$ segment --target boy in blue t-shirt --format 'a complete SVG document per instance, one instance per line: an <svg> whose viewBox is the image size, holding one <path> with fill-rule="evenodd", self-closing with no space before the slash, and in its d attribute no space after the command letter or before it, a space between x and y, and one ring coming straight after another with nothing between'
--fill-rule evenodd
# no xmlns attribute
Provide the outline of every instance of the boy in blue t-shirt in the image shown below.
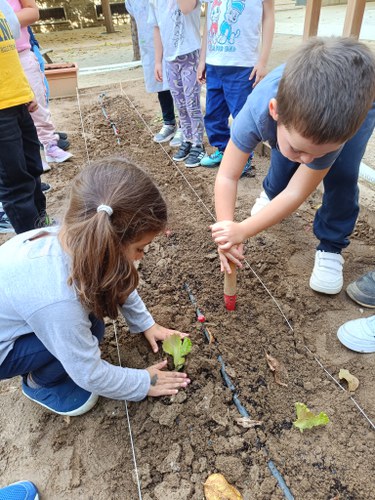
<svg viewBox="0 0 375 500"><path fill-rule="evenodd" d="M279 222L295 211L323 180L324 190L322 205L316 213L314 224L314 234L320 241L316 252L314 268L310 280L310 287L316 291L328 294L338 294L343 286L343 259L340 252L347 246L359 212L357 183L360 162L375 125L375 57L369 48L352 38L310 39L290 58L285 67L277 68L259 83L234 121L229 142L216 179L215 190L215 203L218 222L212 226L212 237L218 245L222 269L230 273L229 259L240 267L243 258L242 241ZM272 149L270 169L263 183L264 190L253 207L250 217L239 223L233 221L238 180L251 151L261 141L268 141Z"/></svg>

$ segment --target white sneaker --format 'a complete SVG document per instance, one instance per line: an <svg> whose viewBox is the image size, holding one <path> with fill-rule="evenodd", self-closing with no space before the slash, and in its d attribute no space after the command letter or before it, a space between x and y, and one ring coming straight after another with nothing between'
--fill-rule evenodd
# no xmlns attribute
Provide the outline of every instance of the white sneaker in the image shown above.
<svg viewBox="0 0 375 500"><path fill-rule="evenodd" d="M337 332L337 336L341 343L353 351L364 353L370 353L375 352L375 315L367 318L362 318L349 321L342 325Z"/></svg>
<svg viewBox="0 0 375 500"><path fill-rule="evenodd" d="M336 294L341 291L343 284L343 265L345 261L340 254L326 252L318 250L316 251L314 267L310 279L310 287L317 292L328 294Z"/></svg>
<svg viewBox="0 0 375 500"><path fill-rule="evenodd" d="M56 144L50 144L46 149L45 154L45 158L47 162L49 162L53 163L54 162L59 163L64 162L73 156L72 154L59 148Z"/></svg>
<svg viewBox="0 0 375 500"><path fill-rule="evenodd" d="M153 138L154 142L159 143L163 143L167 142L171 139L173 138L177 129L176 125L170 125L164 124L159 132Z"/></svg>
<svg viewBox="0 0 375 500"><path fill-rule="evenodd" d="M42 158L42 164L44 173L45 172L50 171L51 169L50 165L45 161Z"/></svg>
<svg viewBox="0 0 375 500"><path fill-rule="evenodd" d="M174 136L169 143L170 146L173 147L179 147L182 143L184 140L183 133L181 128L178 128Z"/></svg>
<svg viewBox="0 0 375 500"><path fill-rule="evenodd" d="M255 215L259 212L266 206L270 203L271 200L270 200L265 192L266 191L262 191L256 201L251 210L251 216Z"/></svg>

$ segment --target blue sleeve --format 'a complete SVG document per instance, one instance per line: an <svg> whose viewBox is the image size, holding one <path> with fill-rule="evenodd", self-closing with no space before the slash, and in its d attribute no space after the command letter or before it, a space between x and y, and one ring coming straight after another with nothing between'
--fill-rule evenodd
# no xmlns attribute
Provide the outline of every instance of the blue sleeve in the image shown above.
<svg viewBox="0 0 375 500"><path fill-rule="evenodd" d="M245 104L234 120L231 129L231 140L242 152L251 153L262 140L261 133L253 115L251 95L250 94Z"/></svg>
<svg viewBox="0 0 375 500"><path fill-rule="evenodd" d="M320 158L317 158L312 162L306 165L313 170L323 170L332 166L341 152L344 146L344 145L339 148L339 149L332 152Z"/></svg>

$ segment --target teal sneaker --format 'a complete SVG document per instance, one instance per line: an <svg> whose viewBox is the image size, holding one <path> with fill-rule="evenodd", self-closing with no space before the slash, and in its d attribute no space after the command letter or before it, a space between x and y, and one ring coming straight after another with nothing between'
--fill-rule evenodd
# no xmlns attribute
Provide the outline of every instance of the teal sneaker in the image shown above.
<svg viewBox="0 0 375 500"><path fill-rule="evenodd" d="M211 168L213 168L219 166L222 160L224 152L223 152L218 149L215 152L208 156L206 156L201 160L200 165L204 167Z"/></svg>
<svg viewBox="0 0 375 500"><path fill-rule="evenodd" d="M252 166L252 162L254 155L254 153L252 152L249 157L246 163L242 173L241 176L241 178L246 177L255 177L255 172Z"/></svg>
<svg viewBox="0 0 375 500"><path fill-rule="evenodd" d="M3 488L0 488L0 500L38 500L39 498L38 491L35 485L30 481L21 481L9 485Z"/></svg>

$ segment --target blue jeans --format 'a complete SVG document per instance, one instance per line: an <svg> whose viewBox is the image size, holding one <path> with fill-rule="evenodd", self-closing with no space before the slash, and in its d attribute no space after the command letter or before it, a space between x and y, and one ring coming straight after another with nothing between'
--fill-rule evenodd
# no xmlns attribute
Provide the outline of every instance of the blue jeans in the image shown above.
<svg viewBox="0 0 375 500"><path fill-rule="evenodd" d="M39 142L33 121L25 105L21 105L0 110L0 200L7 215L14 229L18 233L34 229L37 223L45 216L46 200L41 188L41 181L40 176L43 172Z"/></svg>
<svg viewBox="0 0 375 500"><path fill-rule="evenodd" d="M253 68L228 66L214 66L206 63L206 112L204 120L206 131L210 144L222 151L224 151L230 138L230 130L228 121L231 114L234 119L245 103L247 98L252 91L252 86L255 80L248 80Z"/></svg>
<svg viewBox="0 0 375 500"><path fill-rule="evenodd" d="M50 387L64 380L68 376L62 365L45 347L43 343L38 339L34 332L23 336L17 339L12 349L0 366L0 380L14 377L20 375L26 375L31 371L33 380L38 384L44 387ZM92 334L96 337L100 343L103 338L105 329L103 321L90 314L89 318L92 324L91 329Z"/></svg>
<svg viewBox="0 0 375 500"><path fill-rule="evenodd" d="M360 163L366 148L367 143L375 127L375 102L357 133L345 144L340 154L323 180L324 188L324 193L321 207L316 212L314 223L314 234L320 242L317 249L328 252L339 253L350 244L349 238L355 226L359 211L358 194L358 178ZM286 158L274 147L271 153L271 161L269 170L263 182L263 187L268 197L272 199L285 189L299 165Z"/></svg>

